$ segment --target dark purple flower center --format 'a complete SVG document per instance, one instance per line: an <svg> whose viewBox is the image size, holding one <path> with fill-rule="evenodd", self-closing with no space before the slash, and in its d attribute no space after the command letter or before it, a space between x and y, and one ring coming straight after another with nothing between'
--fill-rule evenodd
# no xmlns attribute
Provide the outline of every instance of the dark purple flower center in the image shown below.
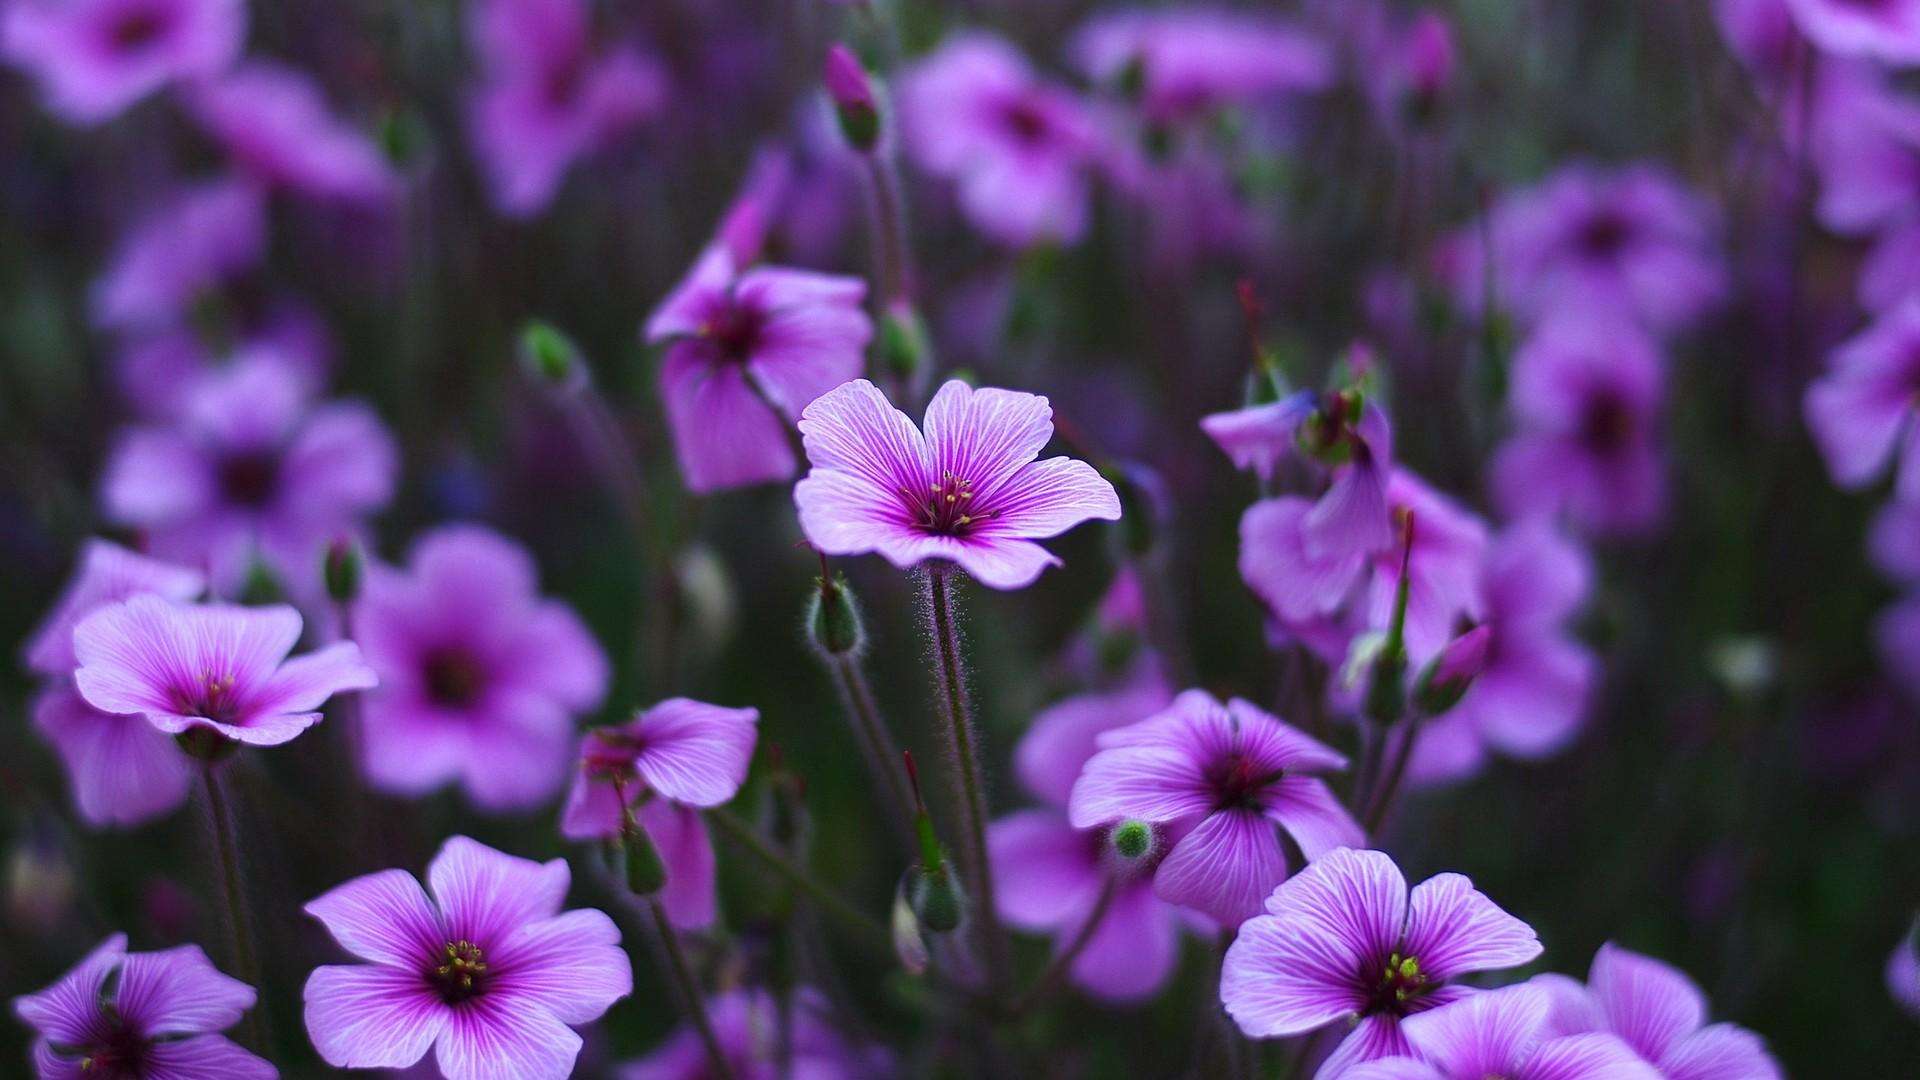
<svg viewBox="0 0 1920 1080"><path fill-rule="evenodd" d="M1217 810L1240 809L1258 809L1261 794L1284 776L1284 770L1267 768L1236 750L1213 765L1207 776L1207 781L1213 793Z"/></svg>
<svg viewBox="0 0 1920 1080"><path fill-rule="evenodd" d="M254 508L263 506L270 501L278 485L280 466L278 455L264 451L245 451L232 454L221 461L218 471L218 481L222 494L227 501L238 506Z"/></svg>
<svg viewBox="0 0 1920 1080"><path fill-rule="evenodd" d="M463 939L446 943L436 965L427 970L426 977L447 1004L458 1004L483 994L489 979L489 968L481 948L470 941Z"/></svg>
<svg viewBox="0 0 1920 1080"><path fill-rule="evenodd" d="M167 10L151 6L144 6L124 12L110 27L109 38L116 49L125 53L139 52L154 44L170 30L172 21Z"/></svg>
<svg viewBox="0 0 1920 1080"><path fill-rule="evenodd" d="M71 1058L82 1075L103 1080L140 1080L146 1075L151 1042L108 1013L96 1041L84 1047L63 1051L61 1056Z"/></svg>
<svg viewBox="0 0 1920 1080"><path fill-rule="evenodd" d="M1051 133L1053 125L1049 116L1036 102L1024 97L1007 101L1001 111L1001 120L1007 131L1016 142L1029 147L1044 143Z"/></svg>
<svg viewBox="0 0 1920 1080"><path fill-rule="evenodd" d="M1620 452L1631 444L1637 424L1633 411L1619 394L1609 391L1599 391L1590 396L1583 411L1579 437L1582 445L1598 455L1607 456Z"/></svg>
<svg viewBox="0 0 1920 1080"><path fill-rule="evenodd" d="M217 675L209 673L198 685L175 690L175 709L182 715L198 716L222 723L234 723L239 714L239 696L235 691L235 679L230 675Z"/></svg>
<svg viewBox="0 0 1920 1080"><path fill-rule="evenodd" d="M1632 236L1632 224L1623 216L1614 210L1601 210L1589 217L1580 227L1577 237L1579 248L1587 256L1596 260L1609 260L1615 258L1624 250Z"/></svg>
<svg viewBox="0 0 1920 1080"><path fill-rule="evenodd" d="M541 82L541 98L547 106L556 110L564 109L576 101L585 83L585 64L578 62L567 62L553 65L545 74Z"/></svg>
<svg viewBox="0 0 1920 1080"><path fill-rule="evenodd" d="M702 335L725 360L743 364L752 357L760 344L765 324L765 314L757 308L730 297L711 311L702 326Z"/></svg>
<svg viewBox="0 0 1920 1080"><path fill-rule="evenodd" d="M917 525L925 531L943 535L965 536L977 525L997 516L997 511L976 507L972 481L947 472L939 483L930 485L924 499L903 488L899 492L906 500Z"/></svg>
<svg viewBox="0 0 1920 1080"><path fill-rule="evenodd" d="M434 704L451 709L469 708L478 702L486 689L487 680L484 668L469 650L456 647L443 647L428 652L422 667L424 682L428 697Z"/></svg>
<svg viewBox="0 0 1920 1080"><path fill-rule="evenodd" d="M1426 993L1430 986L1430 979L1421 969L1417 958L1403 955L1396 949L1387 959L1384 965L1360 973L1361 982L1369 988L1368 1003L1364 1011L1366 1015L1381 1014L1404 1016L1413 1010L1413 1002Z"/></svg>

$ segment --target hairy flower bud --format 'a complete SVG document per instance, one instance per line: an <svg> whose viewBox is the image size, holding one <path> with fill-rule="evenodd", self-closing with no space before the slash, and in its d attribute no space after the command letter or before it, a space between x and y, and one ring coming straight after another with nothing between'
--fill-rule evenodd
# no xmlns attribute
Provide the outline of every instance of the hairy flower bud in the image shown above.
<svg viewBox="0 0 1920 1080"><path fill-rule="evenodd" d="M857 601L843 574L835 573L830 575L823 573L816 581L816 587L809 595L806 622L810 643L824 655L834 657L856 655L865 648L864 628Z"/></svg>
<svg viewBox="0 0 1920 1080"><path fill-rule="evenodd" d="M912 305L903 303L891 306L882 316L879 343L880 357L885 369L905 381L910 382L929 365L930 348L924 327Z"/></svg>
<svg viewBox="0 0 1920 1080"><path fill-rule="evenodd" d="M1109 845L1116 856L1129 863L1136 862L1151 855L1154 845L1154 833L1151 825L1141 820L1130 819L1115 826L1109 834Z"/></svg>
<svg viewBox="0 0 1920 1080"><path fill-rule="evenodd" d="M916 866L910 872L908 895L915 915L924 928L935 933L946 933L957 929L961 923L966 901L949 862L943 861L932 873Z"/></svg>
<svg viewBox="0 0 1920 1080"><path fill-rule="evenodd" d="M878 142L880 119L878 107L870 77L859 60L845 44L835 44L828 50L824 70L824 82L838 118L841 132L851 146L862 152L871 152Z"/></svg>
<svg viewBox="0 0 1920 1080"><path fill-rule="evenodd" d="M585 385L587 372L582 356L573 341L552 325L540 320L532 320L522 329L520 341L521 361L526 370L537 379L558 389L569 391Z"/></svg>
<svg viewBox="0 0 1920 1080"><path fill-rule="evenodd" d="M656 847L643 828L631 822L622 828L621 841L624 854L624 873L628 889L637 896L650 896L659 892L666 884L666 870Z"/></svg>
<svg viewBox="0 0 1920 1080"><path fill-rule="evenodd" d="M1413 695L1415 704L1424 716L1435 717L1451 710L1461 699L1486 666L1492 630L1489 626L1478 626L1451 641L1423 668L1416 681Z"/></svg>

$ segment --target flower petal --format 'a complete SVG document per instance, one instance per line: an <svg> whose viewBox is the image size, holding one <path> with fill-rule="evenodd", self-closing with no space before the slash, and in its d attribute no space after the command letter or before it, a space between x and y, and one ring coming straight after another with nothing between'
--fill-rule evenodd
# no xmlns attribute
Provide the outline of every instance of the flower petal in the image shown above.
<svg viewBox="0 0 1920 1080"><path fill-rule="evenodd" d="M1538 1047L1520 1075L1521 1080L1685 1080L1679 1072L1663 1073L1641 1059L1620 1038L1604 1033L1587 1033L1549 1040ZM1761 1080L1767 1074L1743 1071L1727 1074L1719 1080Z"/></svg>
<svg viewBox="0 0 1920 1080"><path fill-rule="evenodd" d="M115 1006L132 1026L151 1036L159 1037L217 1032L235 1024L257 1000L254 988L219 972L198 945L187 945L157 952L128 954L121 967Z"/></svg>
<svg viewBox="0 0 1920 1080"><path fill-rule="evenodd" d="M1353 1028L1322 1063L1315 1075L1317 1080L1337 1080L1358 1064L1388 1058L1408 1056L1412 1052L1401 1029L1401 1022L1390 1014L1377 1014L1365 1017Z"/></svg>
<svg viewBox="0 0 1920 1080"><path fill-rule="evenodd" d="M1223 926L1234 927L1260 913L1263 899L1287 877L1287 861L1274 825L1261 814L1248 809L1227 809L1210 814L1174 845L1155 873L1155 892L1165 901L1197 910L1218 920Z"/></svg>
<svg viewBox="0 0 1920 1080"><path fill-rule="evenodd" d="M1299 846L1310 862L1336 849L1354 847L1365 842L1365 831L1323 781L1313 777L1286 776L1270 788L1268 816L1283 826Z"/></svg>
<svg viewBox="0 0 1920 1080"><path fill-rule="evenodd" d="M274 1080L280 1075L273 1065L220 1035L207 1034L191 1038L154 1043L148 1047L144 1063L143 1080Z"/></svg>
<svg viewBox="0 0 1920 1080"><path fill-rule="evenodd" d="M541 1007L523 1007L510 998L484 994L471 1000L465 1008L453 1014L447 1032L438 1040L435 1059L445 1080L563 1080L571 1074L582 1045L582 1038L552 1014Z"/></svg>
<svg viewBox="0 0 1920 1080"><path fill-rule="evenodd" d="M1082 918L1092 906L1100 888L1102 868L1093 854L1094 836L1074 829L1058 811L1027 809L991 822L986 839L996 882L995 897L1000 914L1010 925L1033 931L1052 930Z"/></svg>
<svg viewBox="0 0 1920 1080"><path fill-rule="evenodd" d="M1098 999L1116 1002L1137 1002L1156 994L1172 973L1179 958L1179 926L1175 912L1156 896L1148 881L1120 884L1104 918L1070 969L1071 982ZM1077 923L1058 939L1063 946L1078 929Z"/></svg>
<svg viewBox="0 0 1920 1080"><path fill-rule="evenodd" d="M1032 462L1053 435L1052 410L1046 397L998 388L975 389L961 380L950 380L938 389L927 408L923 426L934 480L949 475L973 483L977 501L990 506L994 496L1022 466Z"/></svg>
<svg viewBox="0 0 1920 1080"><path fill-rule="evenodd" d="M1068 457L1053 457L1024 465L990 495L976 495L974 503L983 512L995 515L976 526L972 535L1004 536L1039 539L1058 535L1089 519L1119 520L1122 510L1115 488L1088 463Z"/></svg>
<svg viewBox="0 0 1920 1080"><path fill-rule="evenodd" d="M278 668L250 704L253 709L268 713L304 713L316 710L335 694L346 691L372 689L378 681L373 669L364 663L358 646L352 642L339 642L317 651L289 660Z"/></svg>
<svg viewBox="0 0 1920 1080"><path fill-rule="evenodd" d="M1448 1076L1472 1077L1512 1075L1523 1062L1548 1014L1549 1002L1545 990L1525 983L1469 995L1459 1001L1407 1017L1402 1023L1402 1032L1421 1058L1437 1066Z"/></svg>
<svg viewBox="0 0 1920 1080"><path fill-rule="evenodd" d="M672 925L681 930L702 930L712 925L717 917L716 862L712 841L700 813L692 808L656 798L636 808L636 819L656 847L668 877L659 897Z"/></svg>
<svg viewBox="0 0 1920 1080"><path fill-rule="evenodd" d="M461 835L448 838L429 866L427 883L438 903L449 938L470 940L484 948L499 943L520 926L557 915L570 884L570 871L564 859L554 859L544 864L508 855Z"/></svg>
<svg viewBox="0 0 1920 1080"><path fill-rule="evenodd" d="M1622 948L1609 941L1596 952L1587 983L1611 1030L1648 1060L1660 1062L1677 1042L1701 1027L1707 1015L1707 1001L1698 987L1680 971L1658 960Z"/></svg>
<svg viewBox="0 0 1920 1080"><path fill-rule="evenodd" d="M635 770L651 790L666 798L699 807L718 806L732 799L746 776L757 736L758 710L728 708L683 698L671 698L647 709L632 730L643 746L635 759Z"/></svg>
<svg viewBox="0 0 1920 1080"><path fill-rule="evenodd" d="M189 758L164 734L141 717L103 713L89 705L68 685L57 685L44 692L34 704L34 727L56 747L68 772L73 798L82 817L92 825L134 825L173 811L185 801L193 778Z"/></svg>
<svg viewBox="0 0 1920 1080"><path fill-rule="evenodd" d="M1421 968L1431 979L1444 980L1469 972L1496 970L1522 965L1538 956L1543 949L1531 927L1502 909L1472 887L1470 879L1452 872L1436 875L1413 888L1410 898L1403 953L1417 958Z"/></svg>
<svg viewBox="0 0 1920 1080"><path fill-rule="evenodd" d="M450 1027L453 1012L428 988L421 971L376 965L324 966L315 969L304 986L305 1027L320 1057L337 1068L411 1068Z"/></svg>
<svg viewBox="0 0 1920 1080"><path fill-rule="evenodd" d="M591 909L576 909L517 929L487 957L498 975L485 994L516 1010L547 1012L566 1024L586 1024L598 1018L615 1002L633 991L631 964L621 946L621 933L606 913Z"/></svg>
<svg viewBox="0 0 1920 1080"><path fill-rule="evenodd" d="M753 388L740 364L715 358L710 345L696 338L671 345L660 372L661 392L673 438L677 462L689 490L697 494L786 479L795 473L796 464L783 421Z"/></svg>
<svg viewBox="0 0 1920 1080"><path fill-rule="evenodd" d="M343 948L362 959L411 971L421 970L421 963L437 955L450 935L414 876L400 869L387 869L349 880L307 903L303 910L320 921Z"/></svg>
<svg viewBox="0 0 1920 1080"><path fill-rule="evenodd" d="M822 470L841 470L854 476L878 492L892 494L903 490L917 493L926 490L932 479L931 458L921 433L869 380L856 379L827 392L806 407L798 424L807 456L817 475Z"/></svg>
<svg viewBox="0 0 1920 1080"><path fill-rule="evenodd" d="M127 942L125 934L114 934L104 941L54 984L41 991L16 998L13 1003L16 1014L52 1042L68 1045L83 1044L99 1020L101 991L109 974L122 962Z"/></svg>
<svg viewBox="0 0 1920 1080"><path fill-rule="evenodd" d="M1765 1042L1757 1034L1732 1024L1721 1023L1707 1026L1680 1040L1658 1062L1667 1080L1780 1080L1784 1072L1766 1049Z"/></svg>
<svg viewBox="0 0 1920 1080"><path fill-rule="evenodd" d="M1059 558L1032 541L985 535L975 533L950 545L950 556L975 580L988 587L1003 590L1022 588L1033 583L1046 568L1064 565Z"/></svg>

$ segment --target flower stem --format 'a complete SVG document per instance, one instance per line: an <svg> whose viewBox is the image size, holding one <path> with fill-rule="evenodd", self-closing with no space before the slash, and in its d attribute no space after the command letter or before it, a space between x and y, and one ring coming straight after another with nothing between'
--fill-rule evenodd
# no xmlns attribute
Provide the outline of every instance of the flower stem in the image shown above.
<svg viewBox="0 0 1920 1080"><path fill-rule="evenodd" d="M1401 785L1423 718L1420 712L1414 711L1406 720L1403 733L1395 751L1392 763L1385 777L1379 784L1363 824L1366 833L1371 837L1384 821ZM1382 732L1379 741L1385 742L1391 732Z"/></svg>
<svg viewBox="0 0 1920 1080"><path fill-rule="evenodd" d="M912 849L913 837L911 827L915 815L914 800L899 763L902 759L896 743L881 717L870 685L859 661L851 656L832 656L825 659L868 766L886 792L892 812L889 816L900 839Z"/></svg>
<svg viewBox="0 0 1920 1080"><path fill-rule="evenodd" d="M936 563L926 569L930 631L938 670L945 732L956 767L954 772L955 794L964 814L962 855L975 901L975 911L983 942L988 975L988 993L993 996L1005 984L1007 941L999 919L986 841L986 805L979 750L975 735L952 596L951 567Z"/></svg>
<svg viewBox="0 0 1920 1080"><path fill-rule="evenodd" d="M260 972L241 881L237 837L225 786L214 762L203 762L201 775L214 858L225 908L225 922L235 977L260 992ZM259 1007L247 1011L244 1022L249 1044L256 1050L267 1051Z"/></svg>
<svg viewBox="0 0 1920 1080"><path fill-rule="evenodd" d="M877 309L884 314L895 303L905 298L908 251L905 219L898 178L890 162L877 152L864 155L871 193L873 257L877 282Z"/></svg>
<svg viewBox="0 0 1920 1080"><path fill-rule="evenodd" d="M824 910L832 914L857 931L863 940L882 955L891 955L890 937L885 927L847 901L775 847L748 824L726 810L717 808L705 811L706 817L737 843L765 863L788 883L806 894Z"/></svg>
<svg viewBox="0 0 1920 1080"><path fill-rule="evenodd" d="M733 1072L707 1012L704 995L680 946L678 936L669 919L664 906L656 894L645 899L668 960L670 972L683 999L688 1018L695 1028L709 1060L713 1076L722 1080L732 1080Z"/></svg>
<svg viewBox="0 0 1920 1080"><path fill-rule="evenodd" d="M1118 879L1110 875L1106 879L1091 911L1067 946L1056 955L1029 989L1013 1002L1007 1011L1009 1016L1018 1017L1026 1012L1052 992L1069 972L1073 964L1084 951L1107 916L1118 888Z"/></svg>

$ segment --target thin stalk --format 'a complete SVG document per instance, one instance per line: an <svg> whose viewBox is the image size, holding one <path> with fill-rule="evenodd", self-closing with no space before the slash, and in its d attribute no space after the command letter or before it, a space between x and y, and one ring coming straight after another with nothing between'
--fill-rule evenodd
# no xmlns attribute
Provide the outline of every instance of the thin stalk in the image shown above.
<svg viewBox="0 0 1920 1080"><path fill-rule="evenodd" d="M662 942L671 974L684 1000L687 1013L697 1032L711 1065L712 1075L722 1080L732 1080L734 1074L720 1043L707 1011L704 995L680 946L678 937L657 894L646 898L646 904L653 918L658 935Z"/></svg>
<svg viewBox="0 0 1920 1080"><path fill-rule="evenodd" d="M890 820L899 838L911 848L913 839L910 826L915 811L911 791L898 763L902 760L897 745L879 712L871 687L859 661L851 656L832 656L825 660L870 770L879 780L890 804Z"/></svg>
<svg viewBox="0 0 1920 1080"><path fill-rule="evenodd" d="M877 152L862 156L870 182L872 220L870 225L877 284L876 309L883 314L906 296L906 268L909 256L904 213L898 178L890 163Z"/></svg>
<svg viewBox="0 0 1920 1080"><path fill-rule="evenodd" d="M952 597L951 568L936 564L926 570L930 630L938 669L945 732L956 767L954 771L955 795L964 815L962 855L975 901L975 910L984 942L990 995L1004 986L1007 962L1006 935L999 921L986 840L987 813L983 780Z"/></svg>
<svg viewBox="0 0 1920 1080"><path fill-rule="evenodd" d="M224 784L213 762L204 762L201 776L221 894L225 905L225 920L235 977L260 991L261 987L260 972L241 881L237 837ZM260 1007L246 1011L244 1022L248 1042L255 1050L268 1050L259 1016Z"/></svg>
<svg viewBox="0 0 1920 1080"><path fill-rule="evenodd" d="M774 846L744 821L724 809L710 809L705 812L707 819L719 827L721 831L763 862L788 883L807 895L824 910L834 915L860 934L874 948L887 955L891 954L890 935L883 925L851 904Z"/></svg>
<svg viewBox="0 0 1920 1080"><path fill-rule="evenodd" d="M1390 768L1373 799L1363 824L1366 833L1370 836L1375 833L1385 818L1398 792L1421 726L1422 715L1416 710L1407 719ZM1384 743L1386 736L1383 732L1381 739Z"/></svg>
<svg viewBox="0 0 1920 1080"><path fill-rule="evenodd" d="M1019 1017L1054 991L1086 948L1107 916L1118 887L1118 879L1111 875L1106 878L1093 908L1069 944L1056 955L1030 988L1009 1006L1007 1015Z"/></svg>

